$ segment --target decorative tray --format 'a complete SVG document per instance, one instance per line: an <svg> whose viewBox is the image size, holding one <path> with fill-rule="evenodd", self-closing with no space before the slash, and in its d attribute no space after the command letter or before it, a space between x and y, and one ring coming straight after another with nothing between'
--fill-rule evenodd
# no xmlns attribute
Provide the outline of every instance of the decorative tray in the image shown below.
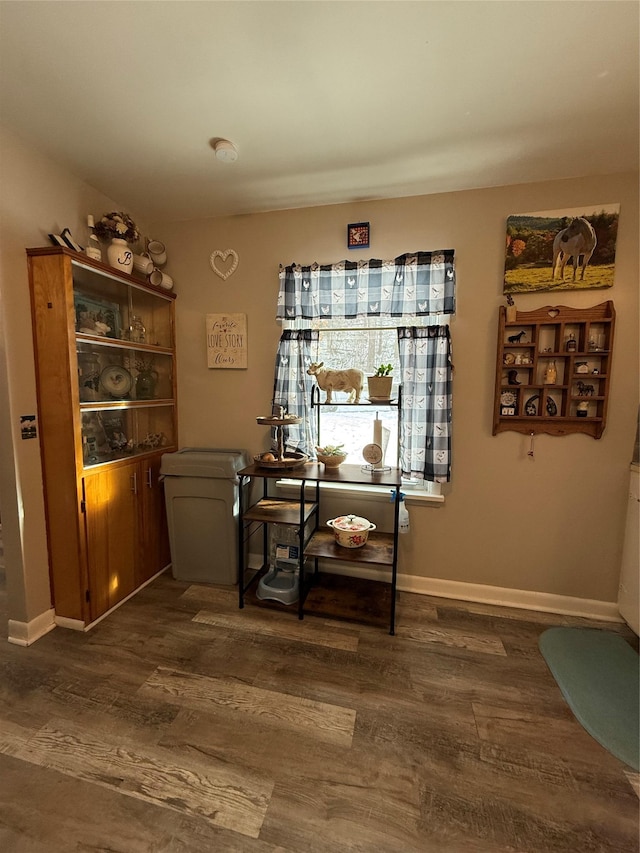
<svg viewBox="0 0 640 853"><path fill-rule="evenodd" d="M309 456L300 452L293 452L281 459L264 459L265 453L254 455L254 463L260 467L274 469L286 469L291 468L307 463ZM275 454L269 454L272 456Z"/></svg>

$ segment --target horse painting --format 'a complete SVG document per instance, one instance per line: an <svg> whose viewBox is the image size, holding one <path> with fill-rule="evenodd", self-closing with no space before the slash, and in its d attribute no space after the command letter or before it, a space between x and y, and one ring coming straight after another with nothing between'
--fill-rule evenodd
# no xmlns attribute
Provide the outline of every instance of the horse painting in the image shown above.
<svg viewBox="0 0 640 853"><path fill-rule="evenodd" d="M583 217L578 217L573 219L569 226L559 232L554 238L553 247L552 281L556 280L556 276L558 272L560 280L564 282L564 268L569 259L573 257L573 275L572 280L576 282L576 272L580 268L580 280L584 280L585 271L595 249L597 241L595 231L589 222Z"/></svg>

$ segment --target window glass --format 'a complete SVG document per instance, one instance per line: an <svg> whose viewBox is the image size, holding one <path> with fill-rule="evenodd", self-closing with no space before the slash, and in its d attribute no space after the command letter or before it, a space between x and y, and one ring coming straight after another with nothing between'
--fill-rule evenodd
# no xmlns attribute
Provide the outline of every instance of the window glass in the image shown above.
<svg viewBox="0 0 640 853"><path fill-rule="evenodd" d="M364 463L362 452L365 445L374 441L374 420L377 416L382 422L383 444L386 440L384 464L396 467L398 460L398 406L375 407L371 405L355 406L346 405L349 395L345 392L334 392L333 401L341 405L322 406L320 411L319 444L343 444L345 452L349 454L348 461L353 464ZM367 375L373 375L380 364L391 364L396 372L399 365L396 330L391 328L379 329L344 329L338 330L320 329L317 350L313 357L316 362L324 362L325 368L338 369L356 368L362 370L365 376L361 399L361 403L368 404ZM397 377L392 371L393 383L392 398L397 398ZM320 401L325 399L324 391L319 391Z"/></svg>
<svg viewBox="0 0 640 853"><path fill-rule="evenodd" d="M398 465L398 394L401 381L396 327L406 325L422 327L448 324L449 317L435 316L391 318L387 317L365 317L350 319L320 319L315 321L301 320L285 321L282 327L294 329L311 326L319 332L317 341L311 344L311 359L316 362L323 362L326 369L340 369L357 368L363 371L365 377L360 406L350 406L347 392L333 392L333 400L336 405L324 406L325 392L318 389L318 396L322 406L311 413L315 420L320 413L319 432L319 445L343 445L350 464L365 464L362 454L364 446L374 441L374 421L377 417L382 421L384 438L386 442L384 464L394 467ZM380 364L393 365L392 406L376 406L368 402L367 376L373 375ZM440 494L439 484L425 481L407 481L406 484L432 494Z"/></svg>

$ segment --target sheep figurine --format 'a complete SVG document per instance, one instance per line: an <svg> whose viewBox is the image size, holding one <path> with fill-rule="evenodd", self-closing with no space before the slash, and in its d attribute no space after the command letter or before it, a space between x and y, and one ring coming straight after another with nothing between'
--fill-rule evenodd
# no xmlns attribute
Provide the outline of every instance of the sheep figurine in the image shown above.
<svg viewBox="0 0 640 853"><path fill-rule="evenodd" d="M307 374L315 377L319 388L326 392L326 404L332 403L332 395L334 391L343 391L349 393L349 403L359 403L364 383L364 374L361 370L353 368L341 370L327 369L323 368L324 362L317 363L312 362L307 370Z"/></svg>

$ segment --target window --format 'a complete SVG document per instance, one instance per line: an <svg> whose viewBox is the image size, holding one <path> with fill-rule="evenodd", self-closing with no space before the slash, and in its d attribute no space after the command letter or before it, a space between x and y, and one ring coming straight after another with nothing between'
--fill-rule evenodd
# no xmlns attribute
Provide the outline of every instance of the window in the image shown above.
<svg viewBox="0 0 640 853"><path fill-rule="evenodd" d="M325 367L336 369L358 368L363 371L365 378L361 400L368 403L367 376L373 375L380 364L392 364L392 401L397 404L400 375L397 330L389 318L360 318L348 321L351 327L345 328L345 321L318 320L312 323L313 328L318 330L318 339L311 344L312 361L324 363ZM373 420L378 417L383 423L383 442L386 441L384 464L395 467L399 464L398 411L397 405L379 407L346 405L349 395L345 392L334 392L333 401L339 405L322 405L320 413L318 444L342 444L349 455L348 462L352 464L364 463L362 452L364 446L373 441ZM439 484L406 479L406 486L435 495L440 494ZM429 326L434 318L428 317L416 318L419 326ZM319 391L319 400L324 404L325 392Z"/></svg>
<svg viewBox="0 0 640 853"><path fill-rule="evenodd" d="M363 371L365 378L361 399L363 403L367 401L367 375L372 375L381 363L394 365L392 398L397 397L398 365L397 337L395 329L320 329L317 341L312 349L313 361L324 362L325 367L336 369L357 368ZM397 407L387 407L329 406L322 405L318 438L319 444L343 444L351 463L356 464L362 461L362 448L373 440L373 420L377 414L382 422L387 443L384 463L396 467L398 459ZM349 395L345 392L338 392L333 395L335 403L346 403ZM319 397L322 403L325 398L325 393L320 390Z"/></svg>
<svg viewBox="0 0 640 853"><path fill-rule="evenodd" d="M338 369L342 359L348 359L347 367L360 363L370 373L382 362L389 363L392 337L382 332L397 334L398 366L395 378L401 385L401 450L399 466L407 477L438 483L451 479L451 344L448 324L427 324L428 315L447 316L455 312L455 281L454 250L410 253L391 260L343 261L335 264L281 267L277 313L284 327L276 356L273 403L283 406L300 421L288 428L287 447L314 454L316 426L310 416L310 400L314 382L307 369L312 360L334 362L326 366ZM352 424L356 447L369 443L362 434L363 424Z"/></svg>

